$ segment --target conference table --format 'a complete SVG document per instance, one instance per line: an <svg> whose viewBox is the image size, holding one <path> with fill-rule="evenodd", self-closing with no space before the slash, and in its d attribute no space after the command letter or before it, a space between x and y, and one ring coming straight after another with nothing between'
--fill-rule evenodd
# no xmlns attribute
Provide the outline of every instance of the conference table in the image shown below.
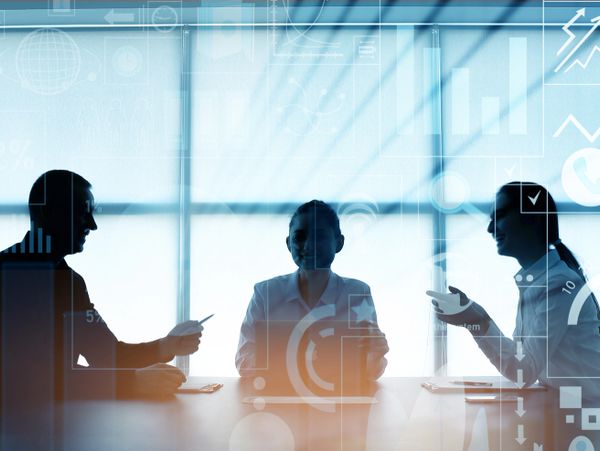
<svg viewBox="0 0 600 451"><path fill-rule="evenodd" d="M48 449L82 451L89 450L323 450L477 450L568 450L572 439L583 434L577 409L562 410L557 407L555 394L549 391L521 392L522 403L465 403L465 393L432 393L421 386L424 378L383 378L370 388L372 403L364 404L325 402L313 399L295 404L272 404L274 400L261 384L236 378L190 378L194 384L220 382L223 389L211 394L186 393L167 398L147 399L74 399L55 403L51 417L52 427L45 431L33 424L16 434L3 431L5 449ZM588 451L593 448L580 446L571 448L577 451ZM565 421L566 414L573 415L573 423ZM353 401L370 402L362 397Z"/></svg>

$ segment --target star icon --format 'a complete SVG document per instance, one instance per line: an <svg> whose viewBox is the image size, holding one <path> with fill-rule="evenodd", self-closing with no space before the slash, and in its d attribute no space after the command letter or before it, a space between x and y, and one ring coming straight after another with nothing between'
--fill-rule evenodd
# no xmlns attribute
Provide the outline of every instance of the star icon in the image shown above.
<svg viewBox="0 0 600 451"><path fill-rule="evenodd" d="M356 324L363 321L367 321L369 322L374 320L374 306L365 299L363 299L360 305L352 307L350 308L356 313Z"/></svg>

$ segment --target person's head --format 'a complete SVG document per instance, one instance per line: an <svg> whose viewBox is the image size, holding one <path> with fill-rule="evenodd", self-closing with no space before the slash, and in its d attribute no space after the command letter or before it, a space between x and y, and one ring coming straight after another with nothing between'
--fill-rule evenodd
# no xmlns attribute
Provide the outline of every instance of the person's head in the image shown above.
<svg viewBox="0 0 600 451"><path fill-rule="evenodd" d="M498 191L488 230L496 239L498 254L517 258L524 254L530 253L532 249L546 251L549 245L554 243L559 239L557 210L556 205L552 197L543 186L529 182L511 182L502 186Z"/></svg>
<svg viewBox="0 0 600 451"><path fill-rule="evenodd" d="M496 240L499 254L518 258L532 249L538 249L543 252L547 252L550 245L554 246L562 260L585 280L585 276L576 258L560 239L557 206L551 194L541 185L530 182L519 182L515 181L504 185L497 191L495 206L488 229Z"/></svg>
<svg viewBox="0 0 600 451"><path fill-rule="evenodd" d="M33 227L41 227L45 235L51 236L52 242L52 252L59 255L65 255L77 253L83 250L86 235L92 230L96 230L97 226L93 217L94 205L94 198L91 192L91 184L78 174L65 170L51 170L41 175L34 183L31 189L28 202L30 217Z"/></svg>
<svg viewBox="0 0 600 451"><path fill-rule="evenodd" d="M292 216L289 226L289 234L286 239L286 243L294 261L299 268L305 270L329 269L335 257L336 253L340 252L344 244L344 237L340 231L339 217L332 207L320 200L313 200L298 207Z"/></svg>

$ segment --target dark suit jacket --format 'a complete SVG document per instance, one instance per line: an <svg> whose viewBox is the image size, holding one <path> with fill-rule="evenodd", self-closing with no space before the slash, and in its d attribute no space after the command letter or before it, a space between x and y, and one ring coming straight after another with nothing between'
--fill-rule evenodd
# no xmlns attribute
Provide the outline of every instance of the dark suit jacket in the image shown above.
<svg viewBox="0 0 600 451"><path fill-rule="evenodd" d="M11 393L20 392L17 397L22 397L25 390L32 397L49 397L55 399L66 397L127 396L133 393L133 370L160 362L158 341L136 344L125 343L117 340L91 302L83 278L69 267L64 259L55 260L49 253L37 252L38 246L32 242L29 232L22 241L0 253L0 360L2 372L0 396L4 398L5 404ZM87 368L76 364L80 355L84 356L89 364Z"/></svg>

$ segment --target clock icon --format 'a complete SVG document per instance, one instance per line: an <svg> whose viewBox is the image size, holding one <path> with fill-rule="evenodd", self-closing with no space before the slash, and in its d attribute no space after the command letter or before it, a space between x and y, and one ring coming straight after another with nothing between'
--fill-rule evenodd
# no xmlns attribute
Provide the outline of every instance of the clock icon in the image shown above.
<svg viewBox="0 0 600 451"><path fill-rule="evenodd" d="M143 57L140 51L136 48L132 46L122 46L113 54L112 62L114 70L121 76L129 78L134 76L140 72L143 65Z"/></svg>

